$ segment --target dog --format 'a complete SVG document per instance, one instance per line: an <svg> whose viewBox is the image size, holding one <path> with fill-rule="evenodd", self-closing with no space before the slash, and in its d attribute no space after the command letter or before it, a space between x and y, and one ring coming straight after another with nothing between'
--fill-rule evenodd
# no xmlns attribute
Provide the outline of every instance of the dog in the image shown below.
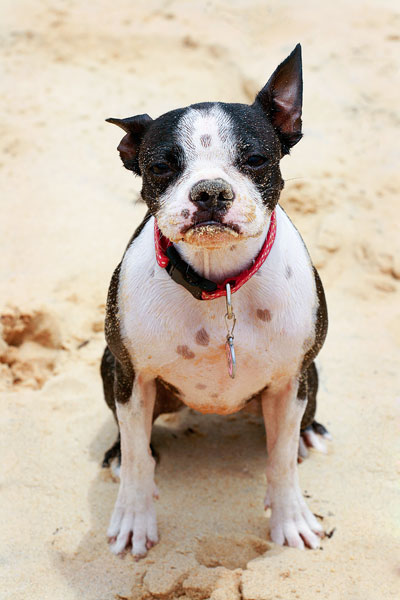
<svg viewBox="0 0 400 600"><path fill-rule="evenodd" d="M327 335L327 310L322 284L301 237L277 201L284 186L279 162L302 137L302 73L301 44L279 65L251 105L214 102L196 104L169 112L154 120L145 114L123 119L106 119L125 131L118 150L125 167L142 177L142 197L149 210L130 241L112 278L108 294L105 329L107 346L101 364L105 398L117 420L120 436L105 456L104 466L121 452L120 488L107 532L112 552L120 554L132 545L132 554L139 559L158 541L154 498L159 496L154 480L155 461L150 449L152 423L160 413L172 412L186 405L202 413L228 414L241 410L251 399L262 408L267 434L266 490L265 507L271 507L270 536L274 543L299 548L317 548L323 530L303 498L298 480L297 456L306 454L306 446L322 447L322 436L329 437L326 429L314 420L318 377L314 361Z"/></svg>

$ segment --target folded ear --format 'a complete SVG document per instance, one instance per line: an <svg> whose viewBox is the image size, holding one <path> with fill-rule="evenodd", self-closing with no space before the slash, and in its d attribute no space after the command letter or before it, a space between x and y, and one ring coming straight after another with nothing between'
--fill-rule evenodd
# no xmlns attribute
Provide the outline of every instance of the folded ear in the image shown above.
<svg viewBox="0 0 400 600"><path fill-rule="evenodd" d="M266 84L256 97L255 104L258 103L267 114L273 125L281 141L283 154L289 153L290 148L296 144L302 137L301 129L302 123L301 119L302 107L302 70L301 45L297 44L295 48L289 56L279 65Z"/></svg>
<svg viewBox="0 0 400 600"><path fill-rule="evenodd" d="M125 167L139 175L141 174L138 161L139 148L143 137L149 126L153 120L149 115L145 114L122 119L109 118L105 120L120 127L127 133L122 139L117 149Z"/></svg>

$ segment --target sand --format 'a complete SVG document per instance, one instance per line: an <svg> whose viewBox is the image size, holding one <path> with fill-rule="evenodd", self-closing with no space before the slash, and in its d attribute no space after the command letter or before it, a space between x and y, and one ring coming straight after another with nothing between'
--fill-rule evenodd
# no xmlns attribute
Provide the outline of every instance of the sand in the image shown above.
<svg viewBox="0 0 400 600"><path fill-rule="evenodd" d="M1 404L1 598L39 600L210 599L214 600L325 599L377 600L400 596L399 432L400 276L398 111L400 19L396 0L360 2L218 1L201 3L157 0L105 2L3 0L1 7L1 204L0 301L2 333L0 338ZM205 100L250 102L274 69L300 40L304 48L304 139L281 164L286 183L281 202L302 233L324 282L330 314L330 331L319 361L321 376L318 416L334 435L327 455L314 452L300 467L301 486L328 534L320 550L303 552L275 546L268 538L268 521L261 506L265 488L265 441L262 423L253 415L203 416L190 411L160 419L155 428L154 443L161 457L157 472L160 542L143 561L111 556L104 535L117 490L117 482L100 465L103 453L115 439L116 427L103 399L98 367L103 345L104 304L110 276L146 207L137 202L141 182L123 169L115 149L121 133L103 120L146 112L154 117L170 109Z"/></svg>

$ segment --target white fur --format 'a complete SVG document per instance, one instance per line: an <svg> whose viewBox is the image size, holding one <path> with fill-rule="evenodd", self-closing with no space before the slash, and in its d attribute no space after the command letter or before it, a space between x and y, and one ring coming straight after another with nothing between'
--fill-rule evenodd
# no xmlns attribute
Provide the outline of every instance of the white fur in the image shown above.
<svg viewBox="0 0 400 600"><path fill-rule="evenodd" d="M327 453L327 449L326 445L321 436L311 429L303 432L303 436L308 446L314 448L318 451L322 453Z"/></svg>
<svg viewBox="0 0 400 600"><path fill-rule="evenodd" d="M262 234L256 237L250 237L245 242L232 240L232 244L228 247L212 249L207 249L195 247L188 243L183 241L176 244L183 259L189 264L194 265L197 272L203 276L217 283L234 276L248 267L252 262L253 258L258 255L264 242L269 226L270 218L268 217L264 222L264 226L262 230Z"/></svg>
<svg viewBox="0 0 400 600"><path fill-rule="evenodd" d="M132 554L138 557L143 556L147 553L147 549L158 541L156 518L153 497L158 495L157 489L154 482L154 460L149 451L149 445L151 426L151 421L155 398L155 385L154 380L140 376L134 382L131 400L125 404L117 404L117 413L121 436L121 481L118 495L107 533L110 540L112 553L121 554L132 539Z"/></svg>
<svg viewBox="0 0 400 600"><path fill-rule="evenodd" d="M271 508L270 529L271 539L276 543L282 545L286 543L290 546L303 549L305 545L311 548L317 548L319 544L319 536L322 532L322 528L307 506L300 489L297 468L297 457L300 426L305 407L305 401L297 399L298 383L297 378L290 378L277 389L272 392L262 393L262 406L267 432L267 441L268 457L266 470L268 483L267 494L264 502L266 508Z"/></svg>

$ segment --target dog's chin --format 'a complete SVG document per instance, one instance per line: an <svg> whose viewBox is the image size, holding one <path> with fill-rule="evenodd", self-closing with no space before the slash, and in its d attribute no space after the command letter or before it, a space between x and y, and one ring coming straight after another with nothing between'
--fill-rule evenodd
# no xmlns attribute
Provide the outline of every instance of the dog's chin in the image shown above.
<svg viewBox="0 0 400 600"><path fill-rule="evenodd" d="M231 226L216 222L208 222L200 223L191 227L185 232L183 240L187 243L193 246L209 249L223 248L223 247L232 245L232 243L239 241L242 236L238 231Z"/></svg>

